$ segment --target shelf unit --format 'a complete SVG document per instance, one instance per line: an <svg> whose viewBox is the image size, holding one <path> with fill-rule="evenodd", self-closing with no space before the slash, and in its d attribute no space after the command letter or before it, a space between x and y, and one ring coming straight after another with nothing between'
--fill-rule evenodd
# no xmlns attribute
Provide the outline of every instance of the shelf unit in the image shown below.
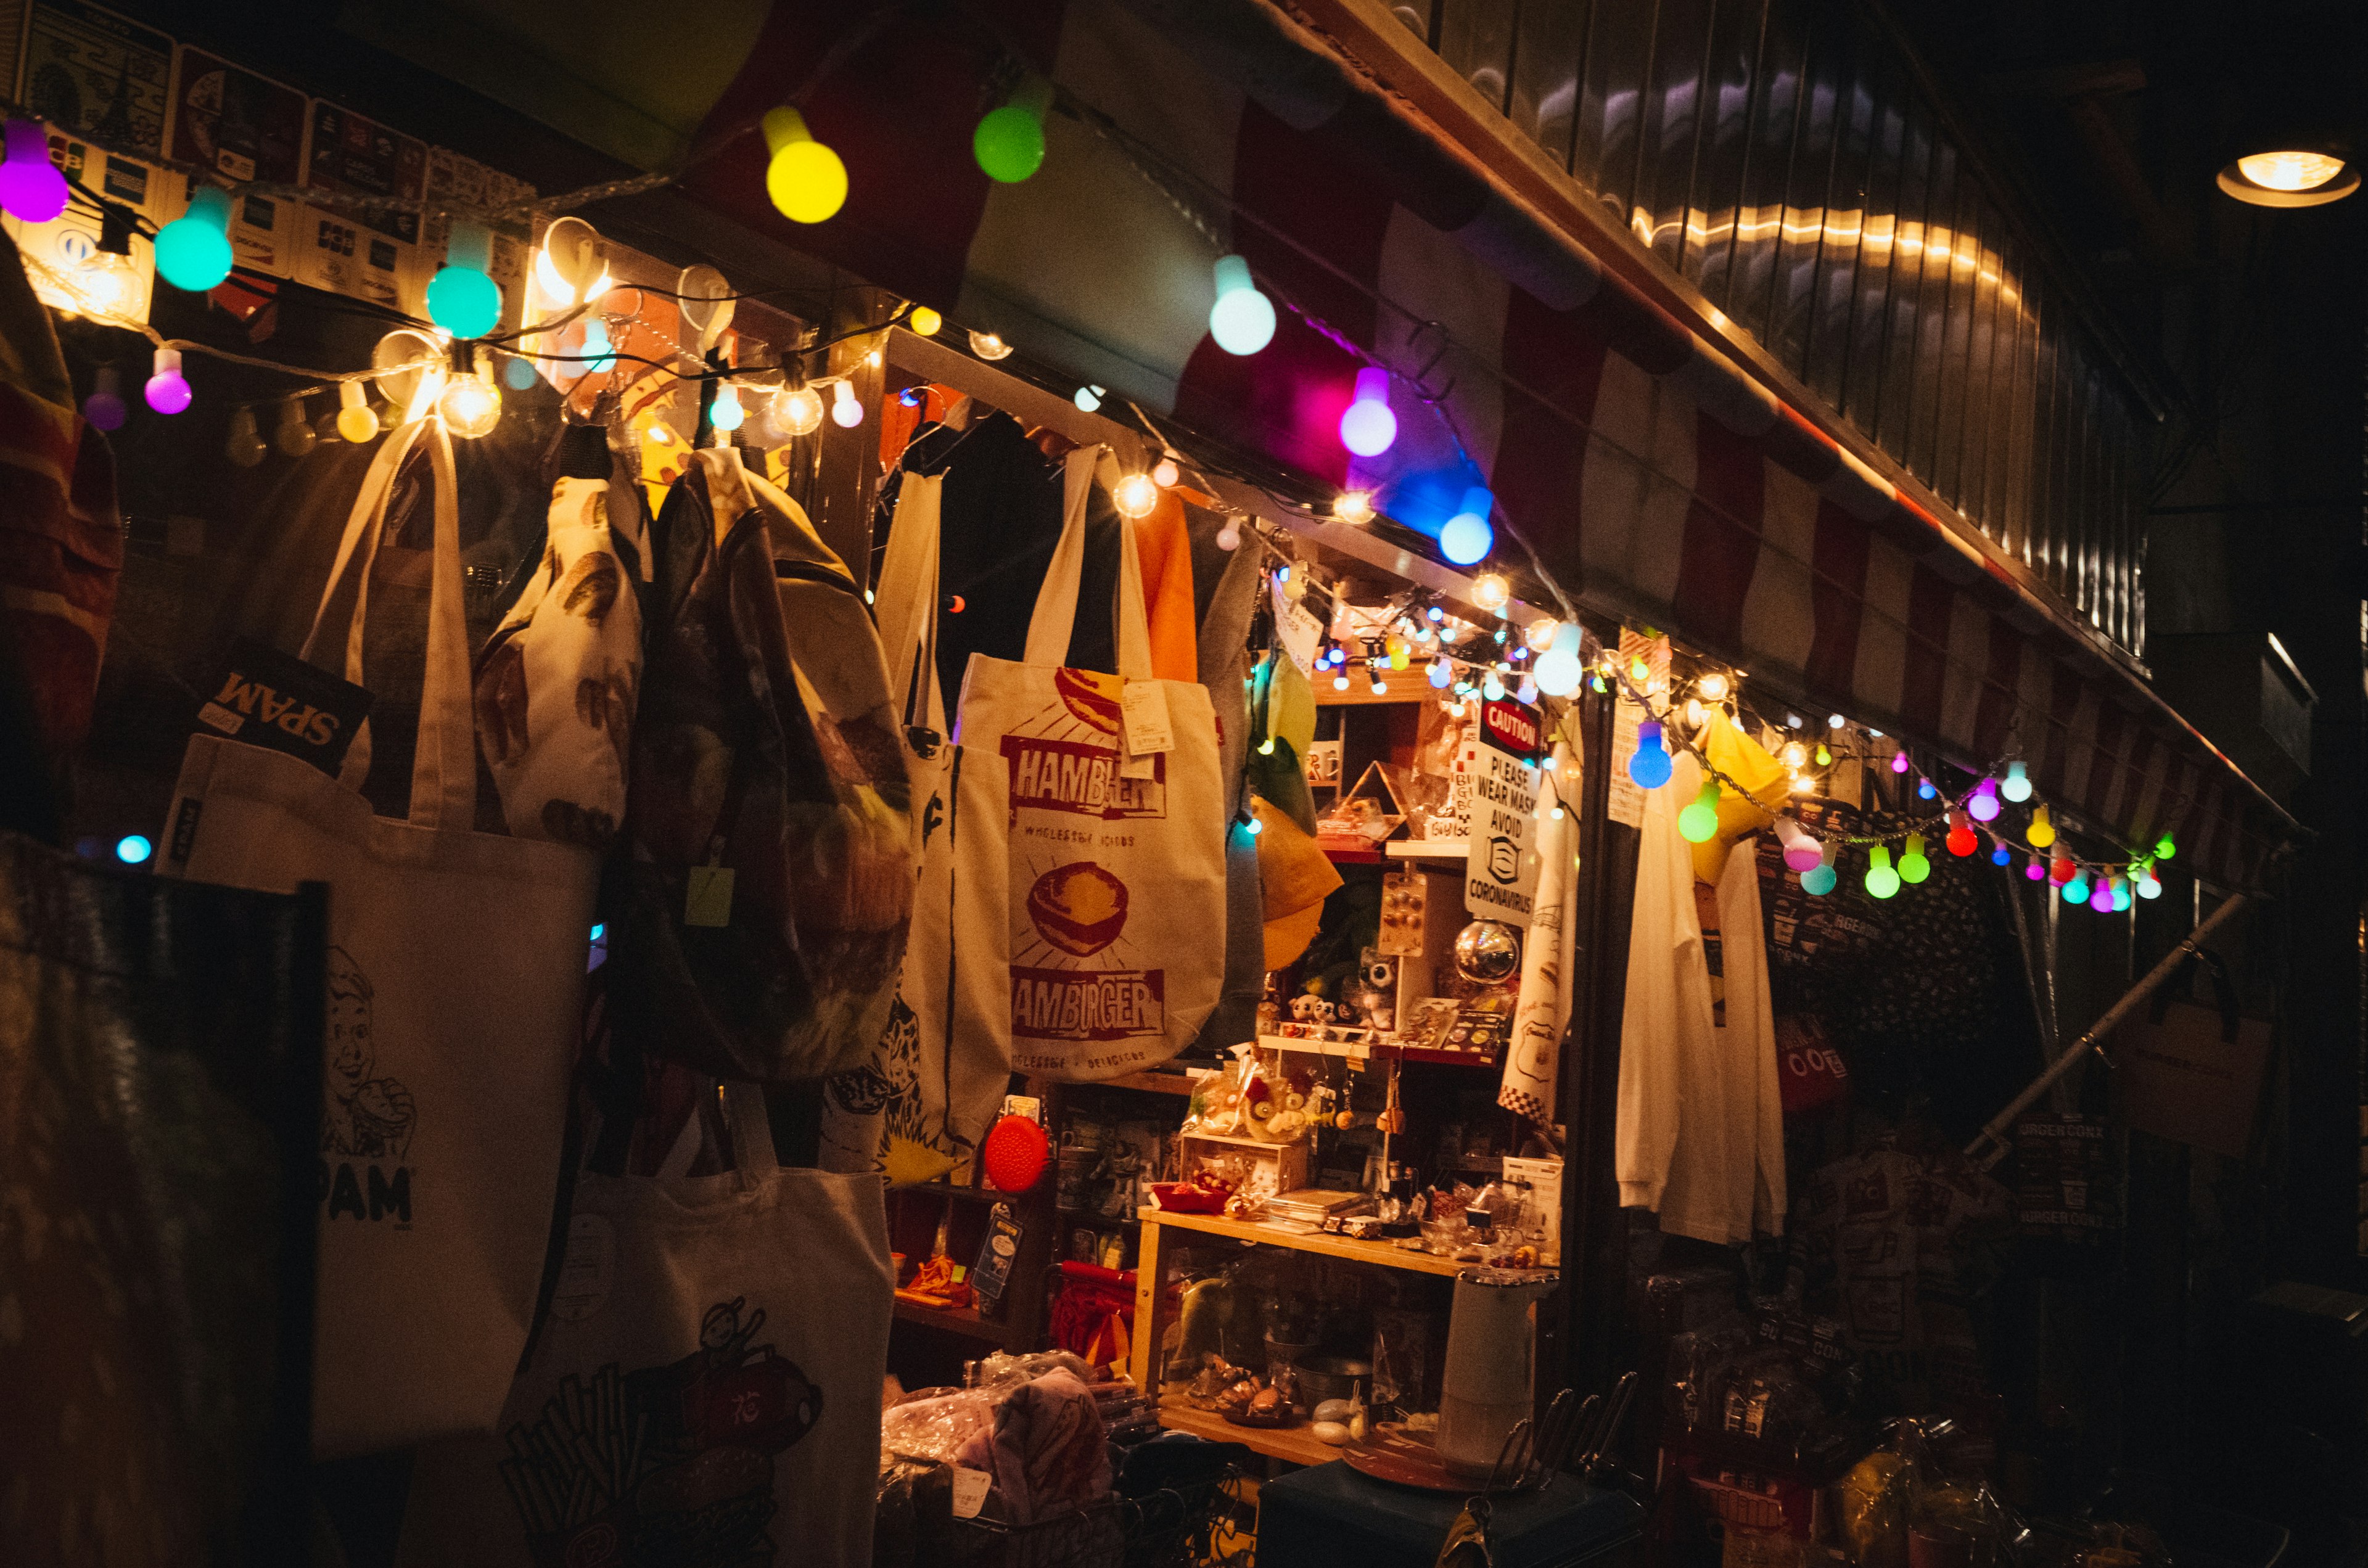
<svg viewBox="0 0 2368 1568"><path fill-rule="evenodd" d="M1392 1042L1333 1041L1289 1037L1260 1035L1258 1041L1260 1050L1341 1058L1357 1061L1379 1061L1393 1060L1478 1067L1495 1069L1500 1061L1496 1053L1404 1045Z"/></svg>
<svg viewBox="0 0 2368 1568"><path fill-rule="evenodd" d="M988 1342L998 1347L1005 1346L1009 1337L1006 1324L982 1317L973 1307L935 1306L899 1296L894 1301L894 1316L900 1321L938 1329L968 1338Z"/></svg>
<svg viewBox="0 0 2368 1568"><path fill-rule="evenodd" d="M1163 1403L1156 1414L1162 1427L1188 1432L1210 1441L1239 1443L1264 1456L1300 1465L1323 1464L1340 1458L1344 1450L1315 1439L1305 1422L1292 1427L1274 1428L1246 1427L1225 1421L1221 1415L1179 1403Z"/></svg>
<svg viewBox="0 0 2368 1568"><path fill-rule="evenodd" d="M1172 1212L1146 1208L1140 1212L1147 1242L1154 1230L1182 1229L1250 1244L1261 1244L1350 1261L1452 1278L1474 1265L1396 1246L1387 1242L1357 1239L1318 1232L1296 1232L1268 1223L1235 1221L1220 1216ZM1147 1270L1139 1275L1139 1290L1150 1280Z"/></svg>

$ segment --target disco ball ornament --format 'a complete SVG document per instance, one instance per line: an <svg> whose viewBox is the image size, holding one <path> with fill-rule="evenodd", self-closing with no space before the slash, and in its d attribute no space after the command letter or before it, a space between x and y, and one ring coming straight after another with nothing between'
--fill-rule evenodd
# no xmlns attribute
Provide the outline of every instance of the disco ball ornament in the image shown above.
<svg viewBox="0 0 2368 1568"><path fill-rule="evenodd" d="M1473 921L1458 934L1453 947L1457 971L1466 980L1480 985L1497 985L1509 983L1518 975L1520 962L1520 937L1513 927L1498 921Z"/></svg>

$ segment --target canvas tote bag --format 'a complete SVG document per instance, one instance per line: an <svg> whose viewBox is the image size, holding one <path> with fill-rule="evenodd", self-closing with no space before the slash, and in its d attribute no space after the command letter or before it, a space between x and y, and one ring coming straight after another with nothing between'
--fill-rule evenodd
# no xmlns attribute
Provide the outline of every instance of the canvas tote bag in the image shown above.
<svg viewBox="0 0 2368 1568"><path fill-rule="evenodd" d="M864 1064L826 1081L822 1126L822 1164L830 1170L883 1174L896 1185L933 1180L953 1169L977 1146L1000 1108L1012 1072L1007 1040L988 1028L957 1027L956 1019L989 1017L1003 1003L1004 987L990 962L957 963L956 951L978 941L999 958L1004 901L1003 861L985 856L957 878L955 846L969 821L1001 811L1003 796L968 767L965 751L950 742L937 670L936 636L943 477L907 473L902 480L875 600L892 692L897 701L921 855L912 923L896 997L876 1048Z"/></svg>
<svg viewBox="0 0 2368 1568"><path fill-rule="evenodd" d="M880 1405L894 1288L879 1178L778 1167L759 1088L736 1082L723 1088L734 1170L708 1177L578 1175L563 1265L529 1365L518 1377L495 1435L428 1445L416 1461L398 1562L402 1568L600 1568L664 1563L673 1568L862 1568L870 1562L880 1437Z"/></svg>
<svg viewBox="0 0 2368 1568"><path fill-rule="evenodd" d="M1197 683L1153 679L1135 538L1122 521L1116 608L1118 676L1063 666L1076 617L1098 449L1073 451L1066 461L1064 528L1032 614L1021 663L974 653L965 673L956 733L973 767L996 774L1006 808L991 824L974 818L956 847L959 876L999 858L1007 879L1008 1003L980 1023L1008 1042L1013 1069L1068 1082L1115 1078L1169 1058L1190 1042L1217 999L1224 971L1224 801L1215 717L1207 690ZM1129 752L1129 712L1167 744ZM962 964L985 960L976 949L957 954Z"/></svg>
<svg viewBox="0 0 2368 1568"><path fill-rule="evenodd" d="M205 734L189 742L165 832L166 874L277 892L313 880L330 884L330 955L319 1172L320 1256L314 1381L314 1449L324 1457L378 1450L444 1433L486 1429L497 1416L531 1321L556 1184L574 1046L578 1033L598 858L579 847L472 832L476 783L455 482L449 437L432 419L404 426L389 436L367 473L336 554L322 613L349 568L359 574L344 674L360 683L367 589L393 481L404 458L424 442L433 476L434 536L426 667L408 820L377 818L359 790L368 770L369 731L358 733L336 779L290 756ZM302 652L309 657L324 631L319 614Z"/></svg>

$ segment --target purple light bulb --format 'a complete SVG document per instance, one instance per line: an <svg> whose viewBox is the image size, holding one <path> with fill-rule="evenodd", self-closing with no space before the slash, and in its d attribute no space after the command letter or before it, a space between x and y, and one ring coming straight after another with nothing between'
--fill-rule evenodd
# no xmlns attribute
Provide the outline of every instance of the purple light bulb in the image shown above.
<svg viewBox="0 0 2368 1568"><path fill-rule="evenodd" d="M176 350L161 347L155 349L153 372L144 387L144 397L150 408L162 415L176 415L190 407L193 393L182 372L180 353Z"/></svg>
<svg viewBox="0 0 2368 1568"><path fill-rule="evenodd" d="M69 187L63 176L51 161L45 128L38 119L9 119L5 130L6 161L0 164L0 208L25 223L40 224L55 220L63 210L69 199Z"/></svg>

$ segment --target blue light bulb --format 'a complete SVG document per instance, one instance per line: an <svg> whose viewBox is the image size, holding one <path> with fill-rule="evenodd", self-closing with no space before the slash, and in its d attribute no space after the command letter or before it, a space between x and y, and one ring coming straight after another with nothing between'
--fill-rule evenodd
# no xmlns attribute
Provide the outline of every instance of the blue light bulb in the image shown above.
<svg viewBox="0 0 2368 1568"><path fill-rule="evenodd" d="M1632 778L1639 787L1649 790L1657 789L1668 783L1672 770L1672 760L1664 747L1662 725L1656 721L1647 720L1639 723L1637 747L1630 757L1628 765Z"/></svg>

